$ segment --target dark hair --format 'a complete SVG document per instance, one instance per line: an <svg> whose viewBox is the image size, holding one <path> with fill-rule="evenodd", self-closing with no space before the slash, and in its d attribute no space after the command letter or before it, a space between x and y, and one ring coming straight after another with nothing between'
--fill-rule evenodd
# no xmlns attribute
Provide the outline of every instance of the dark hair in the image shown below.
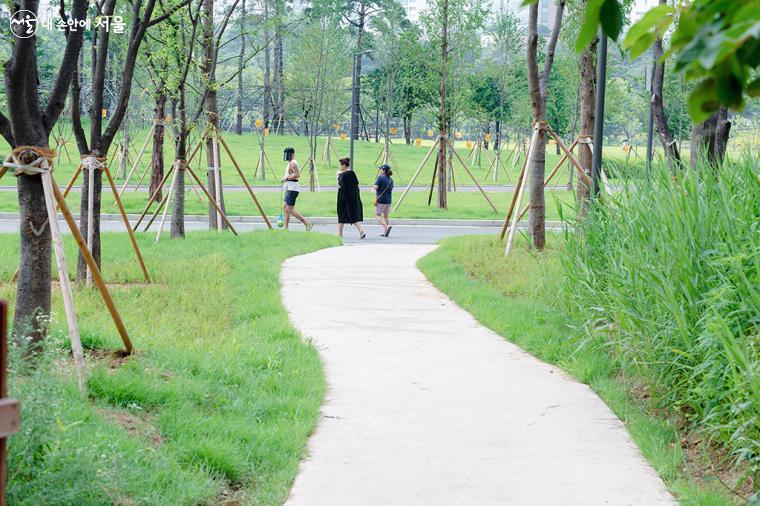
<svg viewBox="0 0 760 506"><path fill-rule="evenodd" d="M380 170L382 170L384 174L388 176L392 176L393 173L390 166L386 164L385 164L380 167Z"/></svg>
<svg viewBox="0 0 760 506"><path fill-rule="evenodd" d="M344 166L350 167L350 158L348 157L344 157L346 158L341 158L339 161L340 164Z"/></svg>
<svg viewBox="0 0 760 506"><path fill-rule="evenodd" d="M286 147L284 151L284 159L285 161L289 161L293 160L295 151L293 147Z"/></svg>

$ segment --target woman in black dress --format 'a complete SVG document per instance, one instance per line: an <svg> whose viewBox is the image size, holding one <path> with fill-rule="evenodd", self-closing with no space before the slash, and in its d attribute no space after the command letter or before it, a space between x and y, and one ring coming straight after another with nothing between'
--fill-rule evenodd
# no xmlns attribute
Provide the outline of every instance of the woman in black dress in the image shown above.
<svg viewBox="0 0 760 506"><path fill-rule="evenodd" d="M351 224L356 228L360 235L360 239L364 239L366 235L360 224L363 220L363 212L358 179L355 173L350 167L350 158L344 158L339 161L340 165L340 170L337 175L338 185L337 203L338 227L338 236L343 237L344 224Z"/></svg>

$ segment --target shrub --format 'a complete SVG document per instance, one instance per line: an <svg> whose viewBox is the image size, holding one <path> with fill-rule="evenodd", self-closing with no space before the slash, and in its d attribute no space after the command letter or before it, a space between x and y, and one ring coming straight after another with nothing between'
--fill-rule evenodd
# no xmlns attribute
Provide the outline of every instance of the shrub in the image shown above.
<svg viewBox="0 0 760 506"><path fill-rule="evenodd" d="M715 167L706 163L678 174L675 180L664 167L653 167L651 180L643 180L598 204L567 238L563 259L570 310L579 318L586 333L598 339L601 333L611 353L637 368L656 407L670 409L682 416L689 428L699 428L717 442L731 449L738 463L745 462L751 475L760 472L760 243L760 179L755 172L758 156L746 156L742 161Z"/></svg>

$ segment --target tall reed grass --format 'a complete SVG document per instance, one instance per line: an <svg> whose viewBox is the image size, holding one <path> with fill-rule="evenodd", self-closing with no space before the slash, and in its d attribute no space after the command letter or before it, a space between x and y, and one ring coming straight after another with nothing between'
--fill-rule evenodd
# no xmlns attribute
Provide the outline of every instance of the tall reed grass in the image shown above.
<svg viewBox="0 0 760 506"><path fill-rule="evenodd" d="M646 383L643 387L653 409L666 409L683 420L685 430L695 429L729 450L756 485L760 467L760 249L760 160L757 155L745 155L741 161L729 162L717 168L706 163L672 177L665 167L653 167L651 176L594 206L585 220L575 224L575 233L568 233L563 255L567 294L566 298L590 341L607 347L614 357L634 367Z"/></svg>

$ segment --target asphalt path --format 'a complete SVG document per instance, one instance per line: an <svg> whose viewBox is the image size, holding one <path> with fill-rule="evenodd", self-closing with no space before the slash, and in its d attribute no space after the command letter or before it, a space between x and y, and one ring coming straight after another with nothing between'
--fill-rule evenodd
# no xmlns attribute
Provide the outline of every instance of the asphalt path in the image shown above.
<svg viewBox="0 0 760 506"><path fill-rule="evenodd" d="M433 220L398 220L393 226L390 237L381 237L382 228L378 225L368 222L362 225L366 233L366 238L361 240L355 228L347 226L344 232L344 243L396 244L434 244L445 238L464 235L499 235L501 225L496 221L441 221L437 223ZM106 232L126 232L122 220L109 216L101 218L101 231ZM0 221L0 233L17 233L19 229L18 217L4 214ZM337 225L329 218L317 218L315 222L314 231L330 234L337 234ZM201 216L188 216L185 223L186 232L208 230L208 224ZM264 224L255 220L245 221L232 220L233 225L238 232L267 229ZM296 221L290 225L290 231L281 230L282 233L304 233L304 227ZM548 229L558 231L563 228L560 222L547 222ZM154 223L148 233L157 234L158 223ZM62 232L69 233L60 215L59 216ZM168 222L164 229L164 237L169 237ZM524 222L520 229L524 230L528 222ZM142 225L138 232L144 232ZM136 218L130 217L133 224Z"/></svg>

